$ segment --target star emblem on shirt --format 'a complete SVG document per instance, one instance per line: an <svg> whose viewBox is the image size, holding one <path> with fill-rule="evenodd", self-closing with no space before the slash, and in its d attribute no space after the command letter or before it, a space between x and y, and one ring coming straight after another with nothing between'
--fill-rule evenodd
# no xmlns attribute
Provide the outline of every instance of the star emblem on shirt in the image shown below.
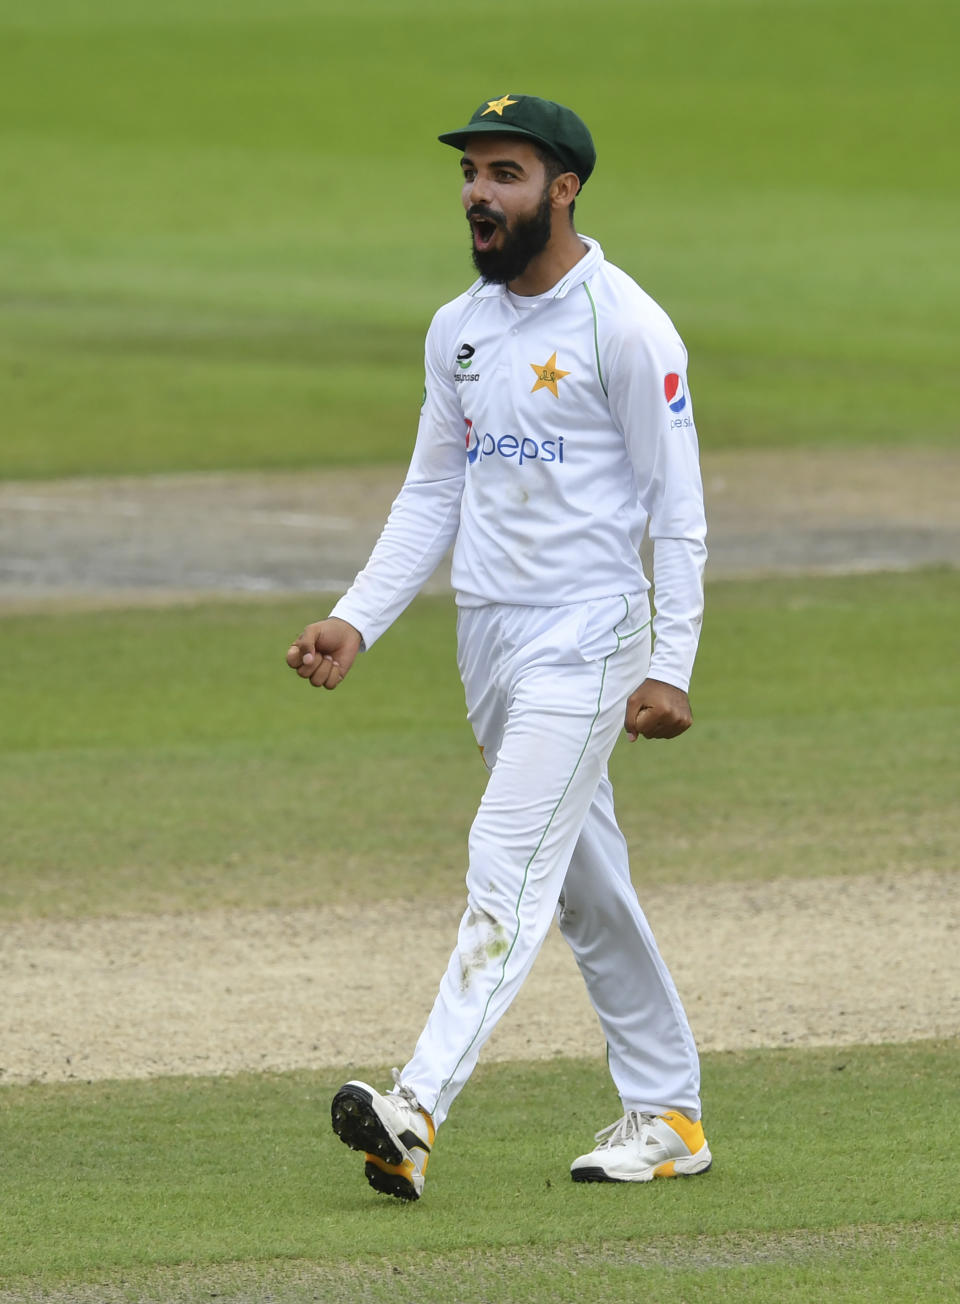
<svg viewBox="0 0 960 1304"><path fill-rule="evenodd" d="M489 101L487 107L480 116L485 116L489 113L494 112L501 118L505 108L518 102L510 98L509 94L495 100Z"/></svg>
<svg viewBox="0 0 960 1304"><path fill-rule="evenodd" d="M537 378L530 393L534 393L541 389L548 389L555 397L559 398L558 387L558 382L571 373L557 368L557 355L556 350L545 364L529 364L534 371Z"/></svg>

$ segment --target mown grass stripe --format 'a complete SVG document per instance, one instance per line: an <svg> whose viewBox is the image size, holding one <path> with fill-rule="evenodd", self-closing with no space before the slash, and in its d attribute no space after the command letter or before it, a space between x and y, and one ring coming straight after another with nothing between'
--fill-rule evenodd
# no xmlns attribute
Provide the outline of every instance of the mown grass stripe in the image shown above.
<svg viewBox="0 0 960 1304"><path fill-rule="evenodd" d="M538 1279L551 1279L556 1289L573 1288L586 1274L607 1273L613 1283L626 1276L632 1290L641 1271L647 1284L679 1275L705 1278L728 1275L738 1269L754 1269L763 1290L770 1289L770 1280L802 1271L845 1270L852 1281L880 1258L888 1287L892 1292L910 1276L909 1257L926 1254L945 1262L955 1259L956 1224L946 1219L930 1223L850 1224L825 1230L793 1229L777 1232L745 1231L722 1236L688 1236L640 1238L632 1242L477 1248L453 1254L412 1250L402 1257L380 1256L340 1262L312 1260L232 1262L201 1268L188 1264L110 1276L95 1283L68 1283L40 1288L27 1282L12 1289L0 1289L0 1304L128 1304L135 1299L141 1304L206 1304L213 1296L227 1304L268 1298L278 1304L292 1304L319 1299L387 1301L406 1300L408 1290L424 1301L457 1299L458 1304L487 1304L492 1297L515 1299L523 1288L536 1292L531 1298L558 1299L538 1292ZM455 1281L457 1293L445 1295Z"/></svg>

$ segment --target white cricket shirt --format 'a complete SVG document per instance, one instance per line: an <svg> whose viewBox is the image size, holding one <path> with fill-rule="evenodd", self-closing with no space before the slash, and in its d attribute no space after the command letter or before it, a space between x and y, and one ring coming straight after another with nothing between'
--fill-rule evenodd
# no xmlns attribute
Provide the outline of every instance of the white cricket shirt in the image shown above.
<svg viewBox="0 0 960 1304"><path fill-rule="evenodd" d="M512 604L554 606L648 589L638 550L647 527L654 546L655 643L649 676L685 689L689 686L702 617L706 530L696 434L686 374L686 351L669 317L629 276L605 260L597 242L582 238L589 251L556 286L541 296L522 298L481 280L436 313L426 337L424 399L411 467L370 560L332 612L358 628L368 648L415 596L455 539L451 578L458 605Z"/></svg>

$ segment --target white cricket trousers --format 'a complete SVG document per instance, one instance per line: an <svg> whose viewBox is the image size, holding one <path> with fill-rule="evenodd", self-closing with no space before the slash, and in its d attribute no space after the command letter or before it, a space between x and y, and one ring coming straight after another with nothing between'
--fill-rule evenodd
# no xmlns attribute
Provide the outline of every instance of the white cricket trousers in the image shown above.
<svg viewBox="0 0 960 1304"><path fill-rule="evenodd" d="M491 775L470 833L466 907L454 950L424 1030L400 1078L439 1125L476 1064L482 1046L520 988L555 917L576 958L608 1046L609 1067L624 1108L659 1113L675 1107L696 1120L700 1115L698 1054L684 1011L631 883L626 844L615 817L606 763L621 729L627 698L646 676L650 654L650 613L646 593L551 608L493 605L459 610L458 657L470 722Z"/></svg>

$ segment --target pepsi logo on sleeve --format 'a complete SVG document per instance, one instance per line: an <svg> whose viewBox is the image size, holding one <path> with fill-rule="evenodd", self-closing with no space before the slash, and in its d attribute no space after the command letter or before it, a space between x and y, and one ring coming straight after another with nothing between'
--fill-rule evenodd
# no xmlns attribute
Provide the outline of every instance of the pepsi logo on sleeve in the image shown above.
<svg viewBox="0 0 960 1304"><path fill-rule="evenodd" d="M686 394L683 380L678 373L668 373L664 380L664 390L667 403L671 411L678 413L682 411L686 405Z"/></svg>

